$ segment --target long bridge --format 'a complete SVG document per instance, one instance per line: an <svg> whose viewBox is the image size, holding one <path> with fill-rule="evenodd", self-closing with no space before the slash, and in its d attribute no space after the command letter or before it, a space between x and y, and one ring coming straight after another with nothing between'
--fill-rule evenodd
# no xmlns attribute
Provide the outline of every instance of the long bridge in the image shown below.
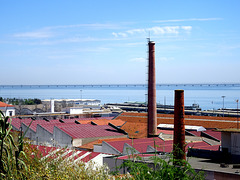
<svg viewBox="0 0 240 180"><path fill-rule="evenodd" d="M0 89L2 89L7 88L5 89L12 88L17 88L17 89L21 88L25 89L26 88L86 88L90 87L97 88L117 87L121 88L126 87L147 87L147 84L83 84L75 85L68 84L64 85L0 85ZM240 87L240 83L202 83L190 84L186 83L184 84L156 84L157 89L159 87Z"/></svg>

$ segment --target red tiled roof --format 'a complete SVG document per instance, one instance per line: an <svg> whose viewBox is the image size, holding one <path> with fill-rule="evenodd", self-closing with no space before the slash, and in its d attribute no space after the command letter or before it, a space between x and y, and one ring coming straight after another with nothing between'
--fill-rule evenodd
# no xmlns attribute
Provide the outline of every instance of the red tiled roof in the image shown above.
<svg viewBox="0 0 240 180"><path fill-rule="evenodd" d="M199 131L189 131L190 133L196 136L200 137L201 136L201 132Z"/></svg>
<svg viewBox="0 0 240 180"><path fill-rule="evenodd" d="M123 136L123 134L118 132L114 129L109 126L105 125L98 126L94 125L85 124L81 124L77 126L75 125L77 124L72 124L74 125L64 126L58 126L59 130L60 129L69 135L73 138L84 138L99 137L116 136Z"/></svg>
<svg viewBox="0 0 240 180"><path fill-rule="evenodd" d="M164 141L158 138L140 138L142 139L137 139L121 141L107 142L110 145L116 149L121 152L123 152L123 148L125 143L126 143L141 153L145 153L147 151L147 147L150 146L154 148L154 145L157 150L157 151L168 152L172 152L173 148L173 140L168 140ZM197 142L193 142L186 144L186 152L188 148L188 147L200 149L213 150L218 150L219 146L220 145L212 146L203 141L199 141Z"/></svg>
<svg viewBox="0 0 240 180"><path fill-rule="evenodd" d="M13 126L17 129L19 130L21 125L21 120L18 118L10 118L12 119L11 124Z"/></svg>
<svg viewBox="0 0 240 180"><path fill-rule="evenodd" d="M83 145L78 148L90 149L88 150L93 150L94 147L92 147L96 144L102 144L102 141L110 142L114 141L129 140L129 138L123 137L124 138L120 137L120 139L118 136L117 138L113 138L103 139L99 139Z"/></svg>
<svg viewBox="0 0 240 180"><path fill-rule="evenodd" d="M129 134L127 135L131 138L142 138L147 137L147 123L143 123L131 122L127 122L120 128Z"/></svg>
<svg viewBox="0 0 240 180"><path fill-rule="evenodd" d="M54 159L59 157L59 156L64 159L69 158L71 157L73 160L78 161L78 160L84 162L89 162L90 160L94 160L95 157L100 156L109 156L106 154L95 152L82 151L67 149L61 149L54 147L39 146L35 145L31 145L33 150L35 148L39 150L39 152L38 156L42 158L47 158Z"/></svg>
<svg viewBox="0 0 240 180"><path fill-rule="evenodd" d="M221 132L219 132L211 130L207 130L203 132L221 141Z"/></svg>
<svg viewBox="0 0 240 180"><path fill-rule="evenodd" d="M0 107L14 107L14 105L10 105L0 101Z"/></svg>
<svg viewBox="0 0 240 180"><path fill-rule="evenodd" d="M78 121L79 123L84 124L91 124L91 122L92 122L98 125L108 125L108 123L111 123L115 125L116 126L122 126L125 122L126 121L119 120L103 119L91 118L87 118L89 119L79 120Z"/></svg>
<svg viewBox="0 0 240 180"><path fill-rule="evenodd" d="M185 124L188 125L202 126L205 128L217 128L221 129L230 128L236 128L237 126L237 118L231 117L217 117L203 116L185 115ZM133 123L147 123L147 113L122 113L121 115L116 118L117 119L121 119L121 120ZM157 114L157 124L173 124L174 122L174 115L172 114ZM128 134L127 130L126 131Z"/></svg>
<svg viewBox="0 0 240 180"><path fill-rule="evenodd" d="M172 130L166 130L158 129L158 134L162 133L165 134L173 135L174 133L174 131Z"/></svg>

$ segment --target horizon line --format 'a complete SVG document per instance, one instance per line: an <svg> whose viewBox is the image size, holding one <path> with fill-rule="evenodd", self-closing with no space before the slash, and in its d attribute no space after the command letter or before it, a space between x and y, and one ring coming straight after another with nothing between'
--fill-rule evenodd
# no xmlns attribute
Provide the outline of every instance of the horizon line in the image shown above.
<svg viewBox="0 0 240 180"><path fill-rule="evenodd" d="M101 84L6 84L0 85L0 87L3 86L107 86L124 85L138 85L136 86L143 85L149 85L146 83L105 83ZM226 83L220 82L222 83L156 83L157 86L162 85L240 85L240 82Z"/></svg>

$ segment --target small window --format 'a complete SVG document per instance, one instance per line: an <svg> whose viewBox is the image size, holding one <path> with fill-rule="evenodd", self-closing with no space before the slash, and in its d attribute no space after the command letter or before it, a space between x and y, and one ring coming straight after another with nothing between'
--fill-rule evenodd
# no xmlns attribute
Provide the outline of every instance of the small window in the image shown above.
<svg viewBox="0 0 240 180"><path fill-rule="evenodd" d="M13 115L13 111L9 111L9 116L12 116Z"/></svg>

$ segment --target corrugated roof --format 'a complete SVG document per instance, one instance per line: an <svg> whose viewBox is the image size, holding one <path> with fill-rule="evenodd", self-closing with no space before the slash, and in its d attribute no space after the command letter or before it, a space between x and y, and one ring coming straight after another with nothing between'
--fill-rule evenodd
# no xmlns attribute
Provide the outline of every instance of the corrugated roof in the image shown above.
<svg viewBox="0 0 240 180"><path fill-rule="evenodd" d="M209 135L221 141L221 132L219 132L212 130L208 130L204 132L204 133Z"/></svg>
<svg viewBox="0 0 240 180"><path fill-rule="evenodd" d="M127 135L131 138L142 138L147 137L147 123L139 123L131 122L127 122L120 128L129 134Z"/></svg>
<svg viewBox="0 0 240 180"><path fill-rule="evenodd" d="M94 162L97 165L103 165L103 157L105 157L110 156L107 154L94 152L82 151L75 150L69 149L62 149L54 147L39 146L33 145L32 144L32 148L36 148L38 149L40 154L38 156L42 158L43 159L49 158L51 159L62 158L66 160L71 159L75 162L81 161L86 163L90 161Z"/></svg>
<svg viewBox="0 0 240 180"><path fill-rule="evenodd" d="M116 149L121 152L123 152L124 145L125 143L137 150L138 152L143 153L147 152L147 147L150 146L156 149L158 150L156 151L168 152L172 152L173 148L173 140L168 140L164 141L158 138L142 138L140 139L136 139L120 141L109 142L105 142L107 143ZM218 150L219 146L219 145L212 146L203 141L200 141L196 142L186 143L186 149L187 151L188 147L200 149L211 150Z"/></svg>
<svg viewBox="0 0 240 180"><path fill-rule="evenodd" d="M130 139L125 137L123 138L121 138L117 137L118 138L113 138L103 139L99 139L83 145L78 148L81 148L91 150L93 150L94 146L94 145L98 144L102 144L103 141L109 142L116 141L126 140Z"/></svg>
<svg viewBox="0 0 240 180"><path fill-rule="evenodd" d="M64 126L58 126L59 130L60 129L69 135L73 138L84 138L99 137L116 136L123 136L123 134L118 132L114 129L109 126L105 125L97 126L96 125L82 124L78 126L74 125Z"/></svg>
<svg viewBox="0 0 240 180"><path fill-rule="evenodd" d="M44 120L34 120L32 123L30 128L35 131L36 131L37 125L38 124L47 129L51 129L52 129L51 132L54 132L52 126L62 124L62 125L74 123L77 120L85 121L89 121L91 122L93 120L104 119L101 117L99 118L82 118L66 119L61 119L65 122L63 123L62 123L58 120L60 119L52 119L48 122ZM32 120L31 118L22 119L16 118L10 118L12 119L11 123L16 129L20 130L21 123L23 123L28 126ZM48 126L48 125L51 126L48 128ZM108 119L111 117L107 118Z"/></svg>
<svg viewBox="0 0 240 180"><path fill-rule="evenodd" d="M115 125L116 126L122 126L125 122L126 121L118 120L112 120L112 117L110 120L109 118L105 119L87 118L89 119L81 120L77 121L82 124L91 124L91 122L92 122L98 125L108 125L109 122Z"/></svg>
<svg viewBox="0 0 240 180"><path fill-rule="evenodd" d="M217 128L222 129L237 128L237 118L231 117L219 117L203 116L185 115L185 125L198 126L202 126L205 128ZM147 123L147 113L123 113L116 118L116 119L120 119L124 121L135 123ZM174 124L174 115L172 114L157 114L157 124Z"/></svg>

